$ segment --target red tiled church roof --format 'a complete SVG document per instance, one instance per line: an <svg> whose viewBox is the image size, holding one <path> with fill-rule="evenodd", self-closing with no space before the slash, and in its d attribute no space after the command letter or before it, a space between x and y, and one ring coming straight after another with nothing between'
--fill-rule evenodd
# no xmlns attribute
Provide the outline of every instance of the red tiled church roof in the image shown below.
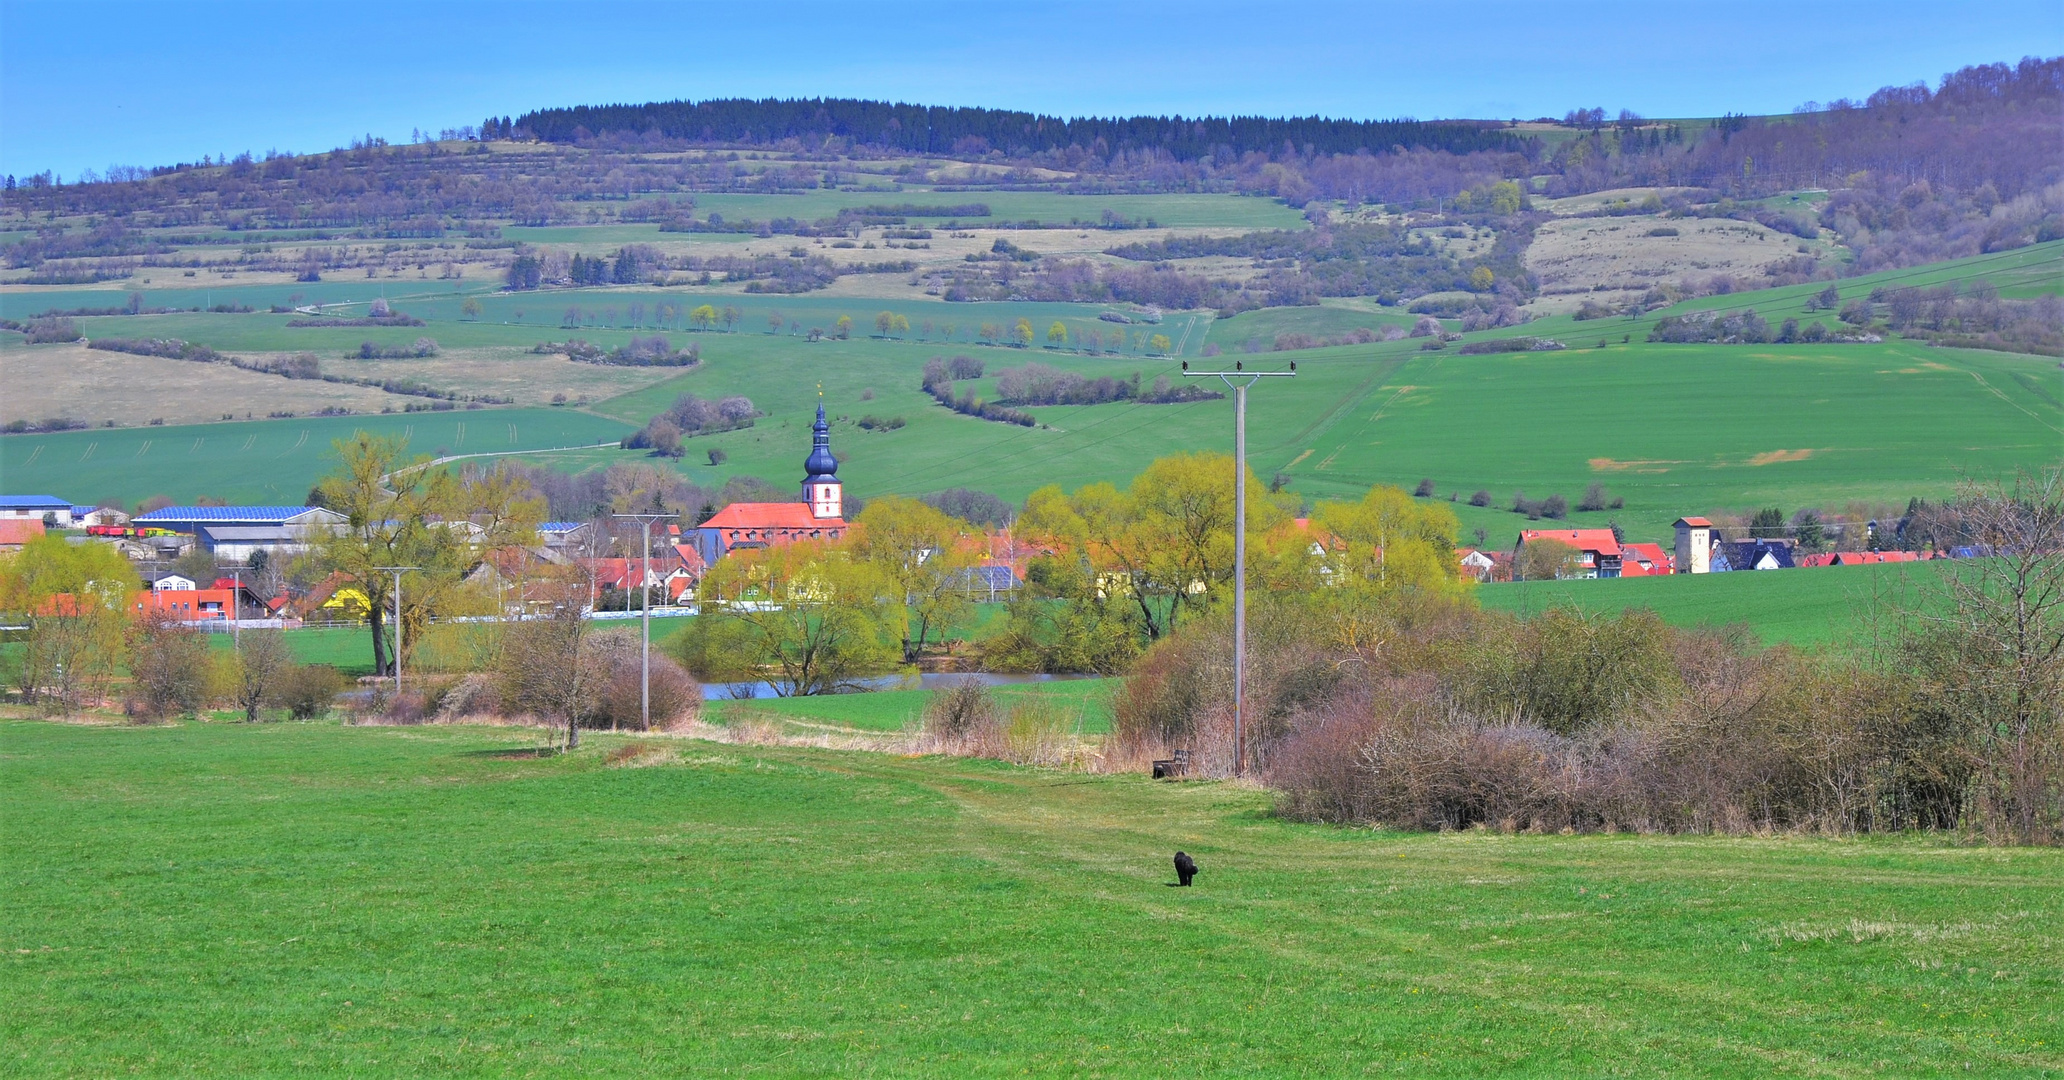
<svg viewBox="0 0 2064 1080"><path fill-rule="evenodd" d="M808 504L798 503L734 503L725 507L703 523L701 527L726 530L741 529L844 529L847 523L841 518L821 519L814 517Z"/></svg>

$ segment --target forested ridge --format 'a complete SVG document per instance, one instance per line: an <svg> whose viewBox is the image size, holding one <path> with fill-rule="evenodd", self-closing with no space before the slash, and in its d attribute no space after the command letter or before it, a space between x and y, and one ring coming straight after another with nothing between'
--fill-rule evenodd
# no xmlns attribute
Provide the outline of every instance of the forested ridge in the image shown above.
<svg viewBox="0 0 2064 1080"><path fill-rule="evenodd" d="M932 106L837 98L768 99L665 102L543 109L524 114L514 121L514 130L548 142L576 142L602 135L655 133L666 138L701 142L771 144L790 139L842 138L864 145L924 154L1035 153L1077 147L1103 157L1123 150L1154 149L1184 161L1248 152L1322 154L1433 148L1455 153L1524 150L1527 142L1496 121L1361 121L1318 117L1208 117L1156 116L1063 118L1010 110Z"/></svg>

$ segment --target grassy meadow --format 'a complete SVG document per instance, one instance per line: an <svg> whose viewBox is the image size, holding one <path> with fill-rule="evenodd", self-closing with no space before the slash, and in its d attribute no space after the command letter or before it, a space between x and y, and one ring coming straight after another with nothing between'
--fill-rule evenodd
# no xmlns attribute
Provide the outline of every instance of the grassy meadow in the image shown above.
<svg viewBox="0 0 2064 1080"><path fill-rule="evenodd" d="M622 438L630 429L620 422L573 409L479 409L368 416L313 417L202 425L104 429L8 437L0 442L0 470L10 491L53 493L85 503L112 496L132 503L160 493L181 501L206 494L245 503L301 505L315 481L335 467L333 443L359 430L407 437L416 453L467 454L575 446Z"/></svg>
<svg viewBox="0 0 2064 1080"><path fill-rule="evenodd" d="M1945 836L1866 839L1408 834L1293 824L1271 816L1266 794L1227 783L1180 784L888 755L595 736L575 755L538 754L540 733L499 729L200 724L137 727L0 724L0 785L9 814L0 847L10 898L0 918L0 1053L10 1074L697 1075L1188 1075L2049 1076L2063 1068L2064 853L1961 846ZM1177 847L1202 864L1197 888L1167 889Z"/></svg>
<svg viewBox="0 0 2064 1080"><path fill-rule="evenodd" d="M1629 609L1652 610L1665 622L1683 628L1745 626L1766 644L1845 647L1867 645L1875 616L1892 617L1899 604L1934 590L1952 563L1930 562L1601 580L1539 581L1486 585L1474 592L1484 608L1531 615L1552 607L1571 606L1589 613L1616 614Z"/></svg>

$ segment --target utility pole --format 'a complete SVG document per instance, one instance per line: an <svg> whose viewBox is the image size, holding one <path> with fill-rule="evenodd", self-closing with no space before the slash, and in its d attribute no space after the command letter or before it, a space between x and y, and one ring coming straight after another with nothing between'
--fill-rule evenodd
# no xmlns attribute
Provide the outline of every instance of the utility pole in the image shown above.
<svg viewBox="0 0 2064 1080"><path fill-rule="evenodd" d="M394 576L393 619L395 633L393 659L396 698L400 697L402 690L402 651L403 637L401 579L403 573L422 568L415 566L384 566L372 568L381 571L392 572Z"/></svg>
<svg viewBox="0 0 2064 1080"><path fill-rule="evenodd" d="M1290 363L1288 371L1244 372L1244 363L1237 360L1233 371L1192 372L1186 360L1181 365L1183 377L1219 377L1235 394L1235 485L1236 519L1235 527L1234 640L1235 707L1234 714L1235 756L1233 768L1235 776L1243 775L1245 765L1244 708L1246 641L1246 489L1246 409L1248 388L1263 377L1295 377L1295 362Z"/></svg>
<svg viewBox="0 0 2064 1080"><path fill-rule="evenodd" d="M650 647L649 596L651 570L650 529L654 521L675 518L677 514L611 514L613 518L639 520L642 526L643 546L643 567L640 584L641 588L641 726L643 730L650 730L649 658Z"/></svg>
<svg viewBox="0 0 2064 1080"><path fill-rule="evenodd" d="M233 571L232 610L232 621L233 651L240 659L240 569Z"/></svg>

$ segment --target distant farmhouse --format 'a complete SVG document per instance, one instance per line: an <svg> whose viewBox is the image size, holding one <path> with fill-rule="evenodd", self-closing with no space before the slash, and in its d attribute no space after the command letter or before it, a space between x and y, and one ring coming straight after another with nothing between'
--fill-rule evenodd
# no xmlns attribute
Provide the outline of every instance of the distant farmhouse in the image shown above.
<svg viewBox="0 0 2064 1080"><path fill-rule="evenodd" d="M322 507L282 506L167 507L134 517L131 524L137 527L156 527L194 536L196 543L222 560L245 562L260 549L280 555L305 553L313 541L334 533L348 522L344 515Z"/></svg>
<svg viewBox="0 0 2064 1080"><path fill-rule="evenodd" d="M13 495L0 497L0 520L36 520L51 528L69 528L74 526L74 505L66 500L47 495Z"/></svg>

